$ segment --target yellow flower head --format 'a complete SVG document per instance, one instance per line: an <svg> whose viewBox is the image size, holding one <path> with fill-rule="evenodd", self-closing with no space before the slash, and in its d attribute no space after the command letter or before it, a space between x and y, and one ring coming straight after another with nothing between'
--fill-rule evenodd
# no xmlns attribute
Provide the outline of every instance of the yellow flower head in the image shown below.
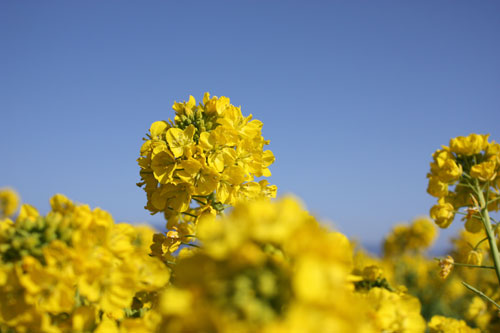
<svg viewBox="0 0 500 333"><path fill-rule="evenodd" d="M463 333L479 333L482 331L479 329L470 328L465 321L452 318L448 318L443 316L436 315L431 318L428 326L430 333L454 333L458 332Z"/></svg>
<svg viewBox="0 0 500 333"><path fill-rule="evenodd" d="M496 161L494 160L490 160L492 161L488 161L472 166L470 171L470 175L475 178L477 178L482 181L487 181L494 180L497 174L496 170L497 170L498 166Z"/></svg>
<svg viewBox="0 0 500 333"><path fill-rule="evenodd" d="M455 214L453 205L440 199L437 205L433 206L430 211L430 215L437 225L442 228L447 228L452 222L454 218Z"/></svg>
<svg viewBox="0 0 500 333"><path fill-rule="evenodd" d="M144 188L147 198L146 208L153 214L163 212L166 218L176 219L177 231L183 235L189 228L194 234L198 217L203 214L221 212L228 206L233 205L240 201L252 200L260 198L271 198L276 196L276 186L270 185L266 180L254 181L255 177L270 176L269 166L274 162L274 154L263 147L269 143L261 136L262 123L257 120L252 120L252 116L244 117L241 112L241 108L231 105L229 98L212 96L206 92L202 103L197 104L192 95L187 102L175 102L173 106L175 113L174 121L157 121L152 124L146 139L140 150L139 162L141 181L138 185ZM183 219L178 219L178 213L194 218L189 221L190 228L181 226Z"/></svg>
<svg viewBox="0 0 500 333"><path fill-rule="evenodd" d="M478 154L488 146L488 139L489 135L470 134L470 135L465 137L461 136L451 139L449 144L451 152L468 156Z"/></svg>
<svg viewBox="0 0 500 333"><path fill-rule="evenodd" d="M18 195L14 190L7 188L2 188L4 189L0 189L0 218L8 217L9 216L13 215L16 211L18 207L19 203L20 200Z"/></svg>

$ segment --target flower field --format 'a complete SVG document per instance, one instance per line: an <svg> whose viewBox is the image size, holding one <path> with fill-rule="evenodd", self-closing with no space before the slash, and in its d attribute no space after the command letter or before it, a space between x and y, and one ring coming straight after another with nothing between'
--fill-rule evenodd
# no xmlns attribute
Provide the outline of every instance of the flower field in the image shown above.
<svg viewBox="0 0 500 333"><path fill-rule="evenodd" d="M159 231L148 227L116 222L107 211L75 202L59 193L50 198L51 211L42 217L34 206L20 203L18 192L8 188L0 189L0 332L110 332L261 332L265 333L342 332L500 332L500 262L497 213L500 207L500 144L481 134L452 138L449 143L433 153L428 174L428 193L438 200L428 215L394 227L385 238L381 256L374 256L339 232L331 229L308 212L297 197L277 196L277 187L268 181L275 155L265 147L270 143L262 135L263 123L231 104L229 98L211 96L207 92L198 104L193 95L185 102L173 104L173 120L152 122L138 155L139 184L146 196L146 210L164 217L166 229ZM447 257L433 258L426 253L437 237L439 228L447 228L452 223L463 223L463 228L449 245Z"/></svg>

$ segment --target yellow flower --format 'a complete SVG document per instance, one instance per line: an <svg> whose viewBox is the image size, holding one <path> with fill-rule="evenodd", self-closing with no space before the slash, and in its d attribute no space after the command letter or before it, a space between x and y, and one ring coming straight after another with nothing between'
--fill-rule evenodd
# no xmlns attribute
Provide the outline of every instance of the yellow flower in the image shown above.
<svg viewBox="0 0 500 333"><path fill-rule="evenodd" d="M196 106L196 102L195 98L191 95L190 94L188 102L180 103L174 102L174 104L172 107L176 112L178 116L186 116L188 117L192 115Z"/></svg>
<svg viewBox="0 0 500 333"><path fill-rule="evenodd" d="M485 331L488 325L492 318L493 313L489 312L486 304L479 296L474 296L472 299L465 315L468 320L473 320L476 325L480 328Z"/></svg>
<svg viewBox="0 0 500 333"><path fill-rule="evenodd" d="M439 172L438 176L442 182L447 183L453 182L461 178L462 172L462 166L457 164L454 159L449 159L444 162L444 163Z"/></svg>
<svg viewBox="0 0 500 333"><path fill-rule="evenodd" d="M156 121L151 125L150 130L151 138L157 140L163 139L162 138L163 134L166 130L168 127L168 123L167 123L164 121Z"/></svg>
<svg viewBox="0 0 500 333"><path fill-rule="evenodd" d="M488 181L492 180L496 177L497 173L495 172L497 165L496 161L487 161L482 163L472 166L470 172L471 177L477 178L482 181Z"/></svg>
<svg viewBox="0 0 500 333"><path fill-rule="evenodd" d="M430 176L427 191L429 194L437 198L444 197L448 194L448 184L446 183L441 182L438 177L434 176Z"/></svg>
<svg viewBox="0 0 500 333"><path fill-rule="evenodd" d="M175 184L169 183L164 185L154 192L151 197L151 201L155 208L159 210L164 210L169 207L175 211L182 212L188 211L189 205L191 201L191 196L194 191L194 189L192 185L188 183L183 183Z"/></svg>
<svg viewBox="0 0 500 333"><path fill-rule="evenodd" d="M0 189L0 218L2 218L13 215L16 211L18 207L19 203L20 200L18 195L14 190L7 188L2 188L4 189Z"/></svg>
<svg viewBox="0 0 500 333"><path fill-rule="evenodd" d="M430 333L480 333L480 329L471 328L467 325L465 321L452 318L448 318L443 316L436 315L431 318L431 320L428 325Z"/></svg>
<svg viewBox="0 0 500 333"><path fill-rule="evenodd" d="M189 101L180 103L175 102L173 106L176 114L174 120L154 122L150 128L150 132L140 150L139 164L141 180L137 185L144 188L147 198L146 208L153 214L162 212L167 221L167 228L174 226L180 234L196 234L197 221L202 215L219 214L229 205L233 205L242 200L251 200L262 197L271 198L276 196L277 187L262 179L258 182L254 181L256 177L267 177L271 175L269 167L275 160L272 152L263 148L270 142L262 137L262 122L242 115L241 108L231 105L228 98L213 96L207 93L203 96L203 102L197 105L194 97L190 96ZM155 252L161 252L158 243L155 243Z"/></svg>
<svg viewBox="0 0 500 333"><path fill-rule="evenodd" d="M430 211L430 215L437 225L442 228L447 228L452 222L454 218L455 214L453 205L440 199L437 205L433 206Z"/></svg>
<svg viewBox="0 0 500 333"><path fill-rule="evenodd" d="M468 255L467 258L467 262L468 264L477 265L481 265L483 257L483 255L480 251L472 250L471 250Z"/></svg>
<svg viewBox="0 0 500 333"><path fill-rule="evenodd" d="M193 125L189 125L184 131L178 128L169 128L166 134L166 139L168 143L170 149L176 158L181 157L187 149L194 145L193 136L196 130Z"/></svg>
<svg viewBox="0 0 500 333"><path fill-rule="evenodd" d="M31 205L27 204L23 204L20 209L19 216L18 214L17 221L18 221L26 219L30 219L34 221L38 218L39 214L38 210L34 207Z"/></svg>
<svg viewBox="0 0 500 333"><path fill-rule="evenodd" d="M367 293L363 295L368 301L373 313L373 317L378 327L378 332L402 332L415 333L419 332L423 333L425 330L425 322L420 313L421 306L418 299L409 295L395 293L382 288L375 287L371 289Z"/></svg>
<svg viewBox="0 0 500 333"><path fill-rule="evenodd" d="M477 233L483 230L483 225L482 221L479 216L479 210L475 207L468 207L467 210L467 215L462 218L463 221L465 221L465 229L470 232L473 233Z"/></svg>
<svg viewBox="0 0 500 333"><path fill-rule="evenodd" d="M159 306L162 313L168 315L181 315L189 312L192 308L193 299L193 295L189 292L185 290L180 289L173 287L169 287L162 293Z"/></svg>
<svg viewBox="0 0 500 333"><path fill-rule="evenodd" d="M165 184L170 181L175 170L177 165L175 157L171 153L166 145L155 147L152 154L151 164L151 168L155 177L161 184Z"/></svg>
<svg viewBox="0 0 500 333"><path fill-rule="evenodd" d="M210 195L217 187L218 182L219 184L220 174L216 170L203 164L198 161L193 159L188 159L190 160L185 160L180 163L181 170L177 172L177 175L183 182L193 184L194 186L194 193L197 195Z"/></svg>
<svg viewBox="0 0 500 333"><path fill-rule="evenodd" d="M459 154L466 155L466 156L478 154L488 146L488 139L489 135L470 134L469 136L465 137L461 136L454 138L450 140L450 151Z"/></svg>

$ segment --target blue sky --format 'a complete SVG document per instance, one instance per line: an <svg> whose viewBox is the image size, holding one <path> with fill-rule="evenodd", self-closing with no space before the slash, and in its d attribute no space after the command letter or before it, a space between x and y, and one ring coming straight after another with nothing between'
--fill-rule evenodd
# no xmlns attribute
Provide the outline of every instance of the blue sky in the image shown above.
<svg viewBox="0 0 500 333"><path fill-rule="evenodd" d="M0 6L0 107L1 118L0 147L2 153L0 184L17 188L24 200L47 212L49 196L61 192L73 199L109 210L117 220L161 223L161 216L150 216L143 208L146 196L134 185L139 179L136 161L143 136L153 121L171 118L173 101L187 100L190 94L200 99L205 91L230 97L232 102L264 122L264 134L277 158L270 181L278 186L280 195L292 192L301 198L312 212L330 221L346 234L369 244L377 244L393 224L427 214L435 200L426 193L426 175L432 152L454 136L488 132L500 142L500 19L500 2L491 1L181 1L1 1ZM462 223L456 220L452 228L441 234L441 245Z"/></svg>

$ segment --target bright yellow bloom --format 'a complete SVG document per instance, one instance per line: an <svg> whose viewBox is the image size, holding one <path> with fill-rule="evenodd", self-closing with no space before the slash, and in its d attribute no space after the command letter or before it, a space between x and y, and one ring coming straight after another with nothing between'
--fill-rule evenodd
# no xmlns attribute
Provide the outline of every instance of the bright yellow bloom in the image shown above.
<svg viewBox="0 0 500 333"><path fill-rule="evenodd" d="M17 193L13 190L8 188L2 188L4 189L0 189L0 218L1 218L13 215L16 211L18 207L19 203L19 197Z"/></svg>
<svg viewBox="0 0 500 333"><path fill-rule="evenodd" d="M181 161L180 167L183 169L176 174L183 182L193 184L194 186L194 194L197 195L202 195L202 196L211 194L217 187L220 178L220 174L214 169L203 164L198 161L193 159Z"/></svg>
<svg viewBox="0 0 500 333"><path fill-rule="evenodd" d="M175 184L169 183L164 185L152 194L151 201L155 208L159 210L164 210L168 208L175 210L173 211L184 212L189 209L189 205L191 201L191 196L194 192L194 188L191 184L187 183L183 183Z"/></svg>
<svg viewBox="0 0 500 333"><path fill-rule="evenodd" d="M451 139L449 144L451 152L468 156L478 154L487 147L488 143L488 139L489 135L470 134L469 136L465 137L461 136Z"/></svg>
<svg viewBox="0 0 500 333"><path fill-rule="evenodd" d="M170 149L176 158L182 156L187 149L194 145L193 136L196 130L194 126L190 125L184 130L177 128L169 128L166 134L166 139L169 145Z"/></svg>
<svg viewBox="0 0 500 333"><path fill-rule="evenodd" d="M483 257L483 256L482 252L474 250L471 250L468 255L467 259L467 263L469 264L476 265L481 265Z"/></svg>
<svg viewBox="0 0 500 333"><path fill-rule="evenodd" d="M415 219L410 225L399 224L395 226L385 239L383 247L384 249L384 255L387 257L394 257L401 256L408 253L415 253L422 252L431 246L437 235L437 231L435 225L427 218L423 217Z"/></svg>
<svg viewBox="0 0 500 333"><path fill-rule="evenodd" d="M479 333L482 331L479 329L470 328L465 321L452 318L449 318L442 316L437 315L432 317L431 321L429 323L429 332L432 333Z"/></svg>
<svg viewBox="0 0 500 333"><path fill-rule="evenodd" d="M440 181L438 177L434 176L430 176L427 191L429 194L437 198L444 197L448 194L448 184Z"/></svg>
<svg viewBox="0 0 500 333"><path fill-rule="evenodd" d="M372 288L364 295L373 311L373 316L380 332L424 332L426 327L425 322L420 313L420 303L417 299L409 295L395 293L382 288Z"/></svg>
<svg viewBox="0 0 500 333"><path fill-rule="evenodd" d="M242 200L251 200L262 197L269 198L275 197L277 188L264 180L254 181L255 177L267 177L271 175L269 167L275 160L272 152L263 148L270 142L262 137L262 123L251 116L244 117L241 112L241 108L231 105L228 98L211 96L207 92L203 98L203 102L197 105L192 95L187 102L174 103L173 108L176 114L173 122L158 121L151 125L150 132L140 150L139 164L141 180L137 185L145 188L147 199L146 208L153 214L161 211L167 220L167 225L175 226L175 230L184 236L190 229L192 234L196 234L197 219L203 215L220 213L229 205L233 205ZM161 249L157 243L155 250Z"/></svg>
<svg viewBox="0 0 500 333"><path fill-rule="evenodd" d="M39 217L39 213L37 209L31 205L27 204L23 204L20 209L19 215L18 215L17 219L18 221L28 219L32 219L30 220L34 221Z"/></svg>
<svg viewBox="0 0 500 333"><path fill-rule="evenodd" d="M204 218L199 221L198 233L200 248L178 259L173 269L176 278L160 297L160 310L163 315L159 331L203 331L216 326L222 332L308 332L313 331L374 332L376 327L367 302L352 292L350 277L352 261L352 246L344 235L324 229L291 197L274 203L267 201L240 202L225 218Z"/></svg>
<svg viewBox="0 0 500 333"><path fill-rule="evenodd" d="M489 323L494 315L492 312L488 311L487 305L483 299L477 296L474 296L471 301L466 313L466 318L473 321L477 326L483 330L487 330L486 329Z"/></svg>
<svg viewBox="0 0 500 333"><path fill-rule="evenodd" d="M150 130L151 138L157 140L161 140L164 133L168 128L168 123L167 123L164 121L156 121L151 125Z"/></svg>
<svg viewBox="0 0 500 333"><path fill-rule="evenodd" d="M477 233L483 230L483 224L480 218L478 208L474 207L468 207L467 210L467 215L461 219L465 221L465 225L464 225L466 230L472 233Z"/></svg>
<svg viewBox="0 0 500 333"><path fill-rule="evenodd" d="M487 161L482 163L472 166L470 172L471 177L477 178L482 181L490 181L494 179L496 177L497 173L496 171L497 165L496 161Z"/></svg>
<svg viewBox="0 0 500 333"><path fill-rule="evenodd" d="M440 199L437 205L433 206L430 211L430 215L437 225L442 228L447 228L452 222L455 216L454 209L453 205Z"/></svg>
<svg viewBox="0 0 500 333"><path fill-rule="evenodd" d="M155 177L161 184L165 184L173 179L172 177L177 165L175 157L171 153L166 145L155 147L152 153L151 168Z"/></svg>

